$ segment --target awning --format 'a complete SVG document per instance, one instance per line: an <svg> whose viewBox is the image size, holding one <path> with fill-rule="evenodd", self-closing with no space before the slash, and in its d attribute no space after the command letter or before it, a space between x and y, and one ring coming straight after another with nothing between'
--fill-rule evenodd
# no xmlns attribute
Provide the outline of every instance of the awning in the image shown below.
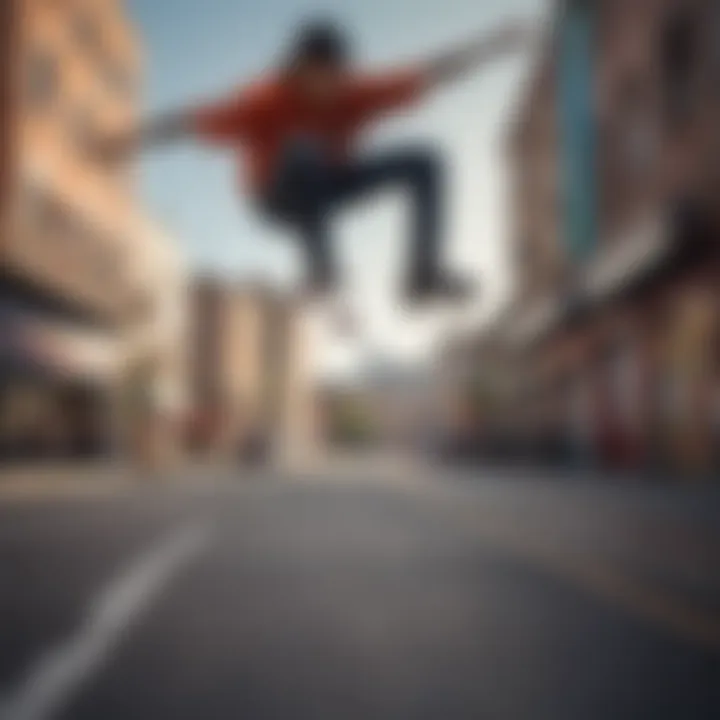
<svg viewBox="0 0 720 720"><path fill-rule="evenodd" d="M645 276L660 265L672 252L672 235L665 219L656 215L637 224L629 232L607 244L607 249L600 253L596 259L591 262L583 276L580 289L589 301L594 302L604 300Z"/></svg>
<svg viewBox="0 0 720 720"><path fill-rule="evenodd" d="M35 314L6 305L0 307L0 361L6 367L32 368L51 375L85 379L93 381L108 381L120 371L121 349L118 340L109 335L66 324L54 322Z"/></svg>
<svg viewBox="0 0 720 720"><path fill-rule="evenodd" d="M538 301L518 315L507 330L507 337L511 344L517 347L524 347L538 340L553 330L562 319L563 307L558 296L548 296Z"/></svg>
<svg viewBox="0 0 720 720"><path fill-rule="evenodd" d="M559 289L556 295L537 300L518 314L508 328L508 337L513 344L524 347L546 336L562 323L572 311L574 304L580 303L580 307L588 308L595 307L634 283L646 277L664 263L673 253L673 235L671 226L662 215L656 214L633 226L631 231L609 243L578 275L573 287L573 294L564 296Z"/></svg>

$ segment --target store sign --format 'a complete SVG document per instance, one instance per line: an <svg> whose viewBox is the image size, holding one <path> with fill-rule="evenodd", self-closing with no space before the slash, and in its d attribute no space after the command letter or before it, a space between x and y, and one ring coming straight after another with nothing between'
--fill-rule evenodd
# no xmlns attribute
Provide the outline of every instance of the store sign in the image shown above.
<svg viewBox="0 0 720 720"><path fill-rule="evenodd" d="M594 69L594 15L591 0L567 0L560 16L558 31L559 56L558 109L561 150L561 188L564 210L564 232L568 257L575 262L584 262L594 251L596 243L596 142L594 103L595 74Z"/></svg>

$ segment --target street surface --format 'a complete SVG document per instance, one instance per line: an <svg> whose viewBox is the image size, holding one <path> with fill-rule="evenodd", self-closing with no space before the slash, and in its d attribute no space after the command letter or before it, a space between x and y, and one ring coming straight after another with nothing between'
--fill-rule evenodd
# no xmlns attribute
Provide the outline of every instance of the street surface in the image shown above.
<svg viewBox="0 0 720 720"><path fill-rule="evenodd" d="M173 483L118 486L101 494L76 487L61 493L0 493L0 719L7 720L291 718L295 720L465 720L517 718L559 720L720 719L720 491L710 488L674 488L505 476L488 471L454 477L451 473L346 469L298 478L272 473L250 477L200 470Z"/></svg>

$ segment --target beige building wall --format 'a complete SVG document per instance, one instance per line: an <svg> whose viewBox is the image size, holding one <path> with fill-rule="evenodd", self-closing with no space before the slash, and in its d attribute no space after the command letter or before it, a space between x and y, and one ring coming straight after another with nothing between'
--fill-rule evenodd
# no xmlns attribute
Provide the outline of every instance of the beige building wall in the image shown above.
<svg viewBox="0 0 720 720"><path fill-rule="evenodd" d="M136 112L140 64L138 44L122 13L122 4L109 0L84 0L72 3L50 3L39 0L5 0L12 5L15 43L11 47L14 56L5 59L12 71L10 105L3 110L11 116L11 131L5 138L10 144L6 206L6 228L0 248L0 257L7 268L104 315L118 316L129 302L127 281L129 220L136 211L126 170L103 168L90 155L93 139L131 121Z"/></svg>
<svg viewBox="0 0 720 720"><path fill-rule="evenodd" d="M233 425L237 433L244 434L253 430L258 420L263 364L261 352L263 330L261 301L252 291L241 287L237 289L230 289L227 296L227 322L228 328L222 339L225 347L221 350L222 376L226 378L226 391L233 404Z"/></svg>
<svg viewBox="0 0 720 720"><path fill-rule="evenodd" d="M124 334L125 372L123 393L138 393L138 400L130 404L125 419L128 441L136 453L155 461L165 461L179 458L184 441L184 429L188 408L188 361L187 357L188 309L188 276L185 261L175 240L149 219L138 216L133 237L137 245L131 259L134 293L140 300L136 315Z"/></svg>
<svg viewBox="0 0 720 720"><path fill-rule="evenodd" d="M313 344L312 327L307 317L291 301L287 301L287 314L285 331L287 335L287 353L284 371L284 391L281 400L280 435L286 459L291 462L300 462L311 459L313 455L318 449L319 422L317 400L317 390L313 372Z"/></svg>
<svg viewBox="0 0 720 720"><path fill-rule="evenodd" d="M244 440L257 431L262 432L283 458L296 458L310 451L316 443L317 425L310 328L293 299L263 287L245 286L216 278L201 278L195 282L191 293L190 368L192 406L199 434L205 436L198 444L208 451L228 452L238 450Z"/></svg>
<svg viewBox="0 0 720 720"><path fill-rule="evenodd" d="M264 299L255 289L217 278L198 278L193 282L189 298L191 318L188 355L192 414L197 421L196 429L203 437L198 442L208 450L229 452L236 448L247 434L255 430L263 422L265 378L266 371L264 349L266 323Z"/></svg>
<svg viewBox="0 0 720 720"><path fill-rule="evenodd" d="M131 358L143 356L156 358L158 363L157 380L154 392L157 402L165 410L174 414L184 413L187 405L187 381L188 363L187 352L189 275L187 264L175 238L171 237L158 225L143 217L138 217L133 237L137 246L132 257L132 270L135 296L140 299L137 316L133 320L125 337L126 351Z"/></svg>
<svg viewBox="0 0 720 720"><path fill-rule="evenodd" d="M57 405L59 419L48 423L63 430L69 426L66 394L74 394L90 380L92 398L84 397L81 404L102 404L93 410L98 416L78 421L84 428L105 426L111 413L106 399L120 376L124 350L120 341L131 313L138 304L132 266L138 209L133 193L131 167L109 167L98 162L92 151L95 140L131 123L137 114L142 62L139 43L121 0L74 0L70 2L48 2L44 0L4 0L0 5L0 281L10 315L20 303L23 311L11 319L26 340L16 359L24 363L24 355L47 362L48 368L57 373L51 393L45 391L48 407ZM12 386L13 378L5 375L1 381Z"/></svg>

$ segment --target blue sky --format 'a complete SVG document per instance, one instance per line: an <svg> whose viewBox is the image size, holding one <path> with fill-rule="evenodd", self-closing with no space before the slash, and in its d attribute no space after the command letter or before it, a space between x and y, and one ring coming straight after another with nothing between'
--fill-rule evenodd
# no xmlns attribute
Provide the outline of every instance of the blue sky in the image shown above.
<svg viewBox="0 0 720 720"><path fill-rule="evenodd" d="M544 0L338 0L331 4L301 0L127 0L145 44L146 64L145 111L151 113L222 94L272 64L296 21L318 14L328 14L354 29L361 61L377 66L433 53L513 13L540 13ZM481 278L484 300L469 315L474 318L489 312L507 290L507 238L501 141L518 94L525 63L518 59L445 90L414 115L388 122L367 140L378 145L389 144L397 137L430 140L446 150L451 170L452 200L447 242L447 258ZM260 223L238 192L233 159L188 145L148 156L142 167L142 192L152 212L167 225L196 267L210 268L238 277L262 277L278 283L293 282L299 271L299 259L292 242ZM330 369L350 364L368 347L414 358L426 351L444 320L402 317L395 301L405 243L402 205L390 197L358 207L338 227L338 241L352 300L367 322L363 347L341 347L325 337L319 359Z"/></svg>

